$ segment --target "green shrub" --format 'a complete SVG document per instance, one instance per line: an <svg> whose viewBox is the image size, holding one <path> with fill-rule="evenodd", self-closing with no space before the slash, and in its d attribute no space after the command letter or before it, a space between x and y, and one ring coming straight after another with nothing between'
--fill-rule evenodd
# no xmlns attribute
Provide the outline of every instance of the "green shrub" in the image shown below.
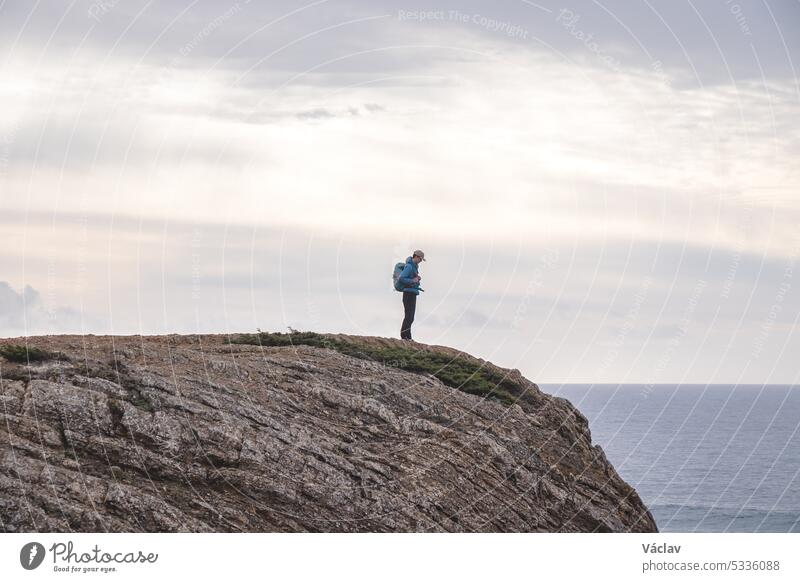
<svg viewBox="0 0 800 582"><path fill-rule="evenodd" d="M390 346L375 346L353 340L334 339L314 332L301 332L290 329L289 333L271 333L259 331L255 334L241 334L231 338L230 343L241 344L258 345L266 347L283 347L301 345L333 349L348 356L379 362L384 365L416 373L433 375L444 384L470 394L493 398L507 404L515 403L515 398L512 394L520 392L521 387L503 375L492 371L476 362L470 361L462 356L454 357L448 354L418 350L412 347Z"/></svg>
<svg viewBox="0 0 800 582"><path fill-rule="evenodd" d="M30 347L17 344L9 344L5 345L0 345L0 356L11 362L20 363L24 364L44 361L57 358L57 355L35 347Z"/></svg>

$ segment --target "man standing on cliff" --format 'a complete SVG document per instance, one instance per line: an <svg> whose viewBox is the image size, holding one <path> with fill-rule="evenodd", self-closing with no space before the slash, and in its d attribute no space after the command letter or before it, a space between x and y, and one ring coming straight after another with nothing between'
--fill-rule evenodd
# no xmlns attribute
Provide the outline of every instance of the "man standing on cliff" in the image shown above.
<svg viewBox="0 0 800 582"><path fill-rule="evenodd" d="M425 291L420 286L421 277L419 275L418 266L421 261L426 261L424 252L420 250L416 250L412 255L406 259L406 263L398 279L402 290L404 311L404 318L401 327L401 339L406 340L412 340L411 331L411 326L414 320L415 314L417 297L420 291Z"/></svg>

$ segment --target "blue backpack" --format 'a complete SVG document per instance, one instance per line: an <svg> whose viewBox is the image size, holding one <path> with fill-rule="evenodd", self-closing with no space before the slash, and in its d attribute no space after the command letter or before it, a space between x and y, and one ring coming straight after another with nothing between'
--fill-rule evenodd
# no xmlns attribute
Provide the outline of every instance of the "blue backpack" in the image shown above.
<svg viewBox="0 0 800 582"><path fill-rule="evenodd" d="M393 272L393 285L395 290L399 292L403 292L403 286L400 281L400 276L405 267L405 262L399 262L395 264Z"/></svg>

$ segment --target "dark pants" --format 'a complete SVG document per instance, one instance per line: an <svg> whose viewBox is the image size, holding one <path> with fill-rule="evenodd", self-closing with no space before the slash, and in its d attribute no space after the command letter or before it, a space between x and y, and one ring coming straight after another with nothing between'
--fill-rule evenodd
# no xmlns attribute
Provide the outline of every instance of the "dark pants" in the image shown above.
<svg viewBox="0 0 800 582"><path fill-rule="evenodd" d="M410 292L403 292L404 319L401 326L401 333L400 335L401 339L412 339L411 334L411 326L414 320L416 305L417 294Z"/></svg>

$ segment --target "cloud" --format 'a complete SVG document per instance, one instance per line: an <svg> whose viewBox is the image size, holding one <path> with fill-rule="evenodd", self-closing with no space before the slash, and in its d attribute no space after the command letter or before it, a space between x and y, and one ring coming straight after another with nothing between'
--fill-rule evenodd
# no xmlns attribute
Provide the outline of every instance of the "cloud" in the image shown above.
<svg viewBox="0 0 800 582"><path fill-rule="evenodd" d="M564 62L547 54L472 54L460 61L451 59L458 49L441 49L448 59L426 58L417 63L420 75L448 81L420 86L389 82L341 87L290 85L274 92L234 85L229 71L214 71L198 77L192 69L161 72L152 66L116 59L113 66L54 95L48 80L65 72L55 59L40 69L12 69L5 102L10 111L21 111L10 143L4 188L13 198L26 197L33 209L50 209L56 195L71 202L79 195L95 211L157 218L167 216L304 227L379 230L403 227L385 219L416 207L415 232L470 232L474 239L525 236L594 239L610 236L682 241L687 235L685 217L691 217L694 243L732 248L739 236L733 210L750 204L754 218L771 224L770 229L754 231L760 245L772 239L772 252L789 254L799 206L792 189L800 182L800 169L790 162L800 150L800 129L792 85L777 81L700 89L679 89L669 76ZM127 77L125 90L112 88ZM224 191L225 205L220 213L219 200ZM775 205L783 211L771 217Z"/></svg>
<svg viewBox="0 0 800 582"><path fill-rule="evenodd" d="M0 281L0 326L4 329L17 329L23 327L26 321L26 317L30 311L37 311L37 307L41 309L41 301L39 293L29 285L25 286L24 290L20 293L16 291L5 281Z"/></svg>
<svg viewBox="0 0 800 582"><path fill-rule="evenodd" d="M314 120L330 118L335 117L335 114L328 110L324 108L317 108L312 110L302 112L297 114L298 119L305 120Z"/></svg>
<svg viewBox="0 0 800 582"><path fill-rule="evenodd" d="M67 331L78 332L81 328L81 320L80 313L73 309L59 306L46 306L39 291L27 284L21 292L14 290L7 281L0 281L0 328L4 336L36 334Z"/></svg>
<svg viewBox="0 0 800 582"><path fill-rule="evenodd" d="M625 0L607 0L601 4L587 0L571 1L568 9L580 20L569 29L556 20L564 6L554 1L487 3L483 0L408 0L399 5L394 0L293 1L219 3L209 0L188 3L182 0L167 0L151 6L146 0L127 0L123 2L90 2L69 6L58 0L43 0L33 5L23 0L6 0L0 25L0 48L39 47L52 47L51 53L86 46L104 56L143 58L156 62L172 60L184 54L183 65L204 69L221 65L247 71L269 54L256 68L298 73L327 60L378 47L423 44L485 46L495 50L546 51L572 59L595 55L573 34L577 28L603 51L627 65L649 68L655 60L666 68L684 71L691 80L707 85L731 81L731 76L761 78L761 70L789 79L793 74L790 55L797 53L796 23L800 20L800 4L789 1L771 3L768 11L760 0L742 0L732 3L700 3L696 6L668 2L632 4ZM337 63L339 73L395 73L415 68L413 53L387 52L368 60L345 59ZM511 38L501 32L518 27L529 34ZM413 13L436 13L435 18L414 18ZM99 4L103 8L96 19L88 13ZM501 24L502 28L487 25L489 21ZM775 41L782 36L786 45Z"/></svg>

